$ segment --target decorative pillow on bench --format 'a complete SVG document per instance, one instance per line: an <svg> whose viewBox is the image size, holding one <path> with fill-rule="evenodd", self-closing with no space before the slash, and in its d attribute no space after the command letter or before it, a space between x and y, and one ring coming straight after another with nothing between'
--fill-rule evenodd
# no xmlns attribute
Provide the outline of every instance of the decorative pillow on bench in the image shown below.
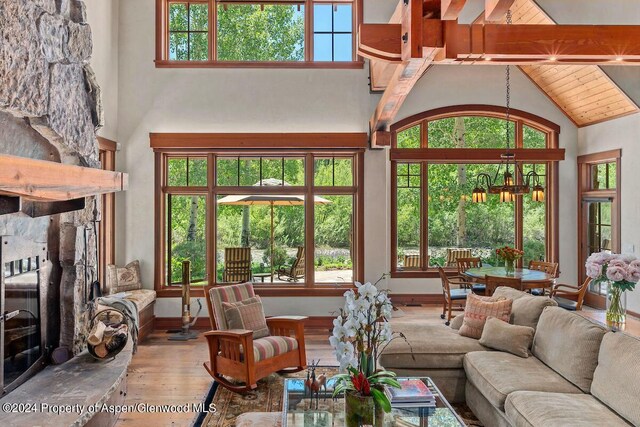
<svg viewBox="0 0 640 427"><path fill-rule="evenodd" d="M135 260L123 267L118 267L114 265L107 265L107 287L109 290L109 294L114 294L122 292L142 289L140 270L140 265L138 260Z"/></svg>
<svg viewBox="0 0 640 427"><path fill-rule="evenodd" d="M464 314L463 323L459 330L460 335L477 339L481 338L486 319L490 317L495 317L503 321L508 323L510 317L513 300L502 297L498 298L492 297L485 297L469 294L467 298Z"/></svg>
<svg viewBox="0 0 640 427"><path fill-rule="evenodd" d="M493 317L489 317L486 321L484 327L479 343L487 347L507 352L523 358L529 357L529 350L532 344L535 332L533 327L513 325Z"/></svg>
<svg viewBox="0 0 640 427"><path fill-rule="evenodd" d="M230 302L222 302L222 306L227 323L229 329L238 329L253 330L253 339L257 339L269 336L269 330L266 321L262 303L259 296L255 296L238 302L228 303Z"/></svg>

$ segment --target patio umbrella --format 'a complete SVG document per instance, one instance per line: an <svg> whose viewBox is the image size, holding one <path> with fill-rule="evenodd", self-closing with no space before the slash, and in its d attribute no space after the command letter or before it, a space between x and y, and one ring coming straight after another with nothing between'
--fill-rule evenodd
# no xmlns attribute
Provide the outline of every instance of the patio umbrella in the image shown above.
<svg viewBox="0 0 640 427"><path fill-rule="evenodd" d="M270 253L271 275L271 282L273 282L274 267L273 263L274 245L274 206L286 206L303 205L305 201L305 195L297 195L283 194L279 195L267 194L255 194L251 195L228 195L218 200L218 204L247 206L258 205L270 205L271 224L270 237ZM253 185L256 187L276 187L291 186L285 181L271 178L269 179L264 179ZM314 196L314 204L329 204L331 201L318 196Z"/></svg>

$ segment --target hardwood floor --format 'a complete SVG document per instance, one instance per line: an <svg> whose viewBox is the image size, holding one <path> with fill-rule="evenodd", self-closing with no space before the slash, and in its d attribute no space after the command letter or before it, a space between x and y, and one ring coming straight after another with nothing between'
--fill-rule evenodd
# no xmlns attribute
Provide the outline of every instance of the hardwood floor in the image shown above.
<svg viewBox="0 0 640 427"><path fill-rule="evenodd" d="M181 405L199 403L209 389L212 380L201 365L208 357L207 345L201 334L198 339L185 342L168 341L165 331L155 331L139 348L129 368L128 379L128 388L125 403L131 405L142 403L153 405ZM148 413L133 412L120 415L117 427L146 426L188 426L197 414L192 412L180 413ZM316 329L308 331L306 343L308 359L321 359L321 365L334 365L335 361L328 343L329 331ZM441 308L433 306L402 307L402 317L396 318L400 323L420 319L435 323L443 322L439 317ZM628 318L626 333L640 337L640 319ZM604 318L604 311L586 308L581 313L586 317L602 322Z"/></svg>

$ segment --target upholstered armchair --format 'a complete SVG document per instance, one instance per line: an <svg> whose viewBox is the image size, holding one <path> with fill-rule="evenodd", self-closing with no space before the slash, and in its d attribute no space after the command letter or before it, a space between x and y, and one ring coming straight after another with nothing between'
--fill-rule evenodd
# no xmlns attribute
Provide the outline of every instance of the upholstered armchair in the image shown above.
<svg viewBox="0 0 640 427"><path fill-rule="evenodd" d="M249 283L229 286L209 286L205 288L212 330L204 334L209 348L209 362L204 363L205 368L213 378L223 386L235 392L244 392L257 388L257 381L275 372L296 372L306 368L306 357L304 335L304 323L307 318L302 316L282 316L267 318L266 322L270 335L260 338L254 339L252 330L238 329L229 329L223 308L223 303L235 303L255 297L253 286Z"/></svg>

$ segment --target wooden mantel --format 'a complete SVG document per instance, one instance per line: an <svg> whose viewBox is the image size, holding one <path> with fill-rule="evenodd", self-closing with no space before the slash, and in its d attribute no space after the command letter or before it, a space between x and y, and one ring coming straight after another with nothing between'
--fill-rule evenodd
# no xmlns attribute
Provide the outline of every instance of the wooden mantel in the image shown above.
<svg viewBox="0 0 640 427"><path fill-rule="evenodd" d="M31 216L39 216L81 209L84 205L84 198L89 196L122 191L128 189L128 174L93 168L62 164L54 162L7 155L0 155L0 201L0 214L4 214L22 211Z"/></svg>

